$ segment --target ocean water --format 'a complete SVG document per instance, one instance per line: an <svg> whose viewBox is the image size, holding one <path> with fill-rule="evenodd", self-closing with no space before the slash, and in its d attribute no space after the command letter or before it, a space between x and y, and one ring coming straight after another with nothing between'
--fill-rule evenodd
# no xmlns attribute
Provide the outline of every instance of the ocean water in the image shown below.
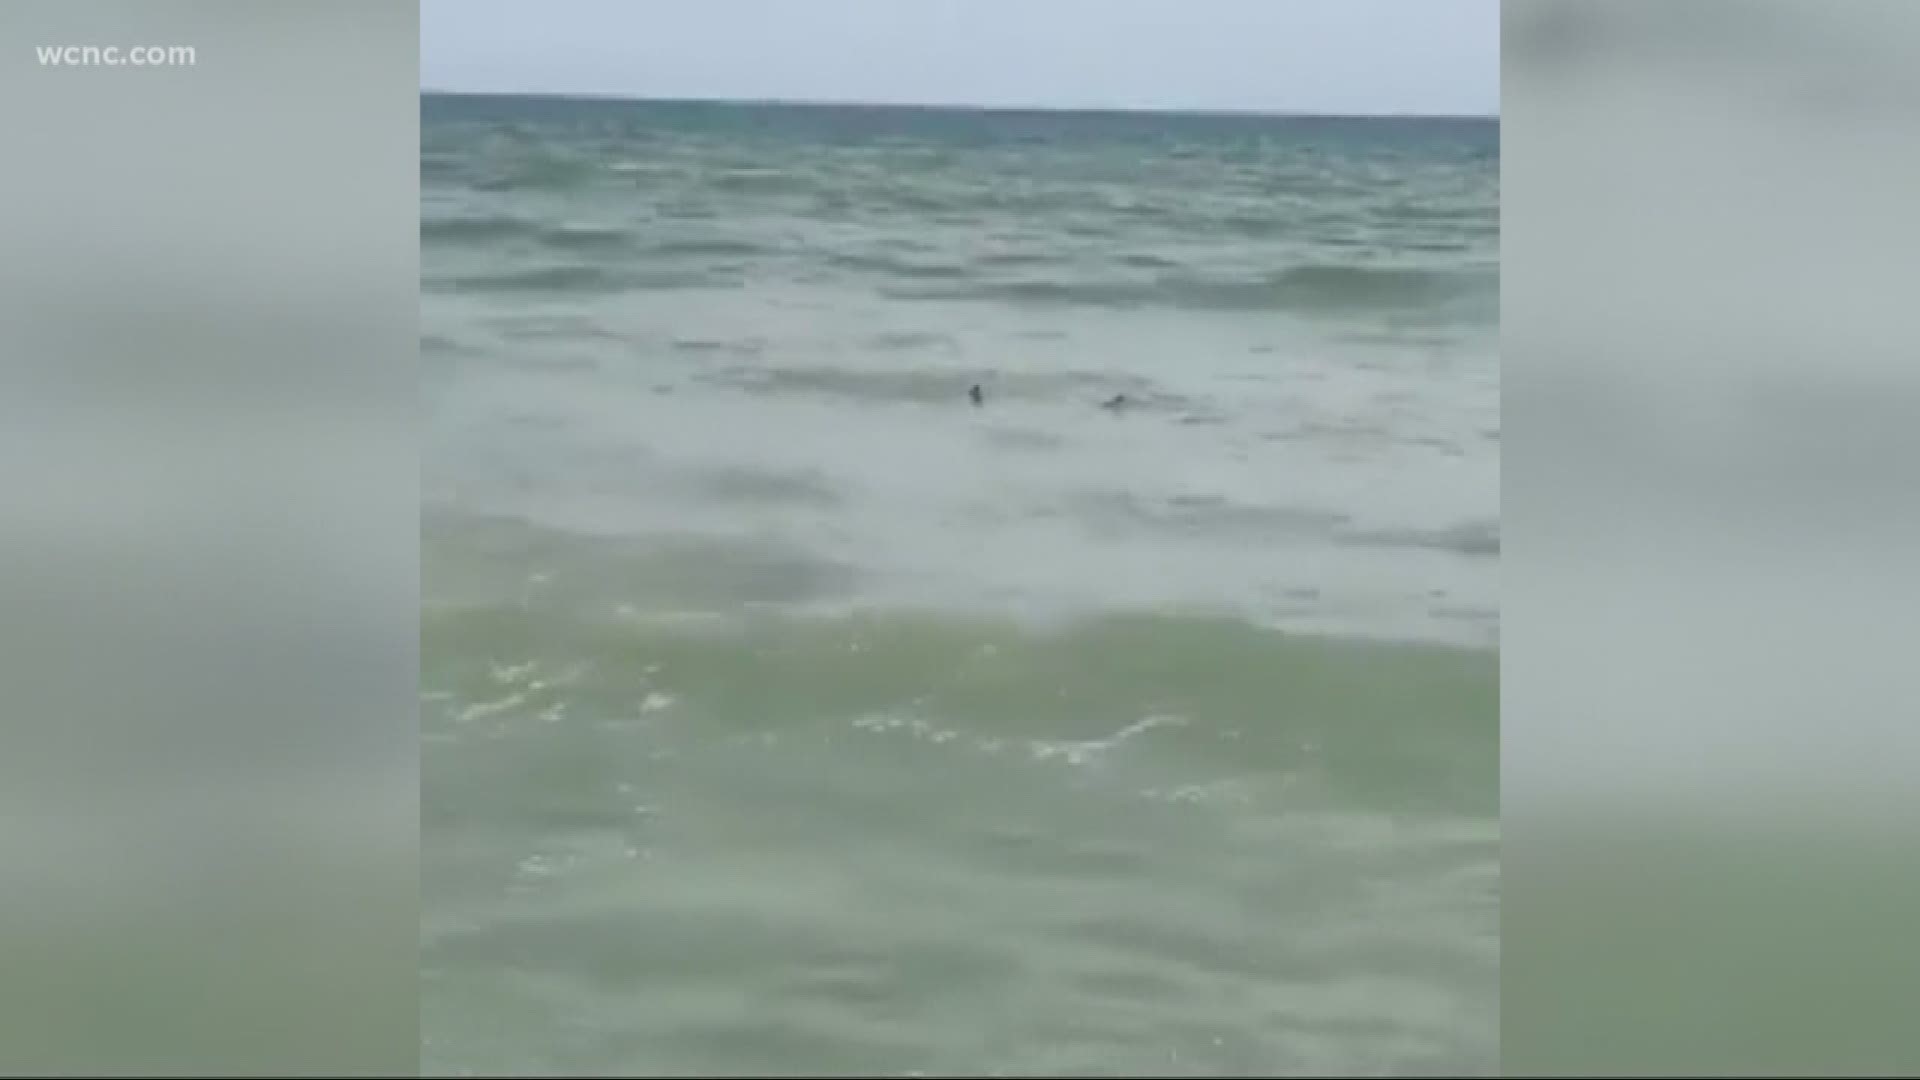
<svg viewBox="0 0 1920 1080"><path fill-rule="evenodd" d="M957 1075L1492 1074L1498 1039L1498 131L1496 122L1066 114L428 96L422 98L423 628L423 1067L432 1074Z"/></svg>

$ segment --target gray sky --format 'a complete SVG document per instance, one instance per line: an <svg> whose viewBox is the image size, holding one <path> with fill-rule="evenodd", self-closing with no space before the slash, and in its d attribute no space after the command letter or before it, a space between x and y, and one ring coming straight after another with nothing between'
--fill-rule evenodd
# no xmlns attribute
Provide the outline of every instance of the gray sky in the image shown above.
<svg viewBox="0 0 1920 1080"><path fill-rule="evenodd" d="M1498 114L1499 97L1499 0L422 0L422 86L429 89L598 94L643 97L746 98L991 105L1224 109L1350 113Z"/></svg>

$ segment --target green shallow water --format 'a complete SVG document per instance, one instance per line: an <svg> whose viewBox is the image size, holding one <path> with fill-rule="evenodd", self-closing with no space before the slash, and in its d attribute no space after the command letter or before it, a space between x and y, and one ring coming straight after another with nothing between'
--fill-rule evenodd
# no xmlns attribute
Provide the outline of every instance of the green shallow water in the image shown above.
<svg viewBox="0 0 1920 1080"><path fill-rule="evenodd" d="M430 1065L523 1069L758 1072L953 1073L1219 1072L1484 1069L1497 1033L1496 658L1486 652L1317 640L1206 618L1122 617L1045 628L902 613L750 618L693 629L616 617L550 621L521 608L432 614L423 827L432 838L426 872L439 899L426 926L427 1023Z"/></svg>
<svg viewBox="0 0 1920 1080"><path fill-rule="evenodd" d="M1485 1075L1496 1071L1499 1030L1497 128L1462 123L984 113L423 98L422 353L428 437L423 528L423 1067L431 1074L528 1075Z"/></svg>

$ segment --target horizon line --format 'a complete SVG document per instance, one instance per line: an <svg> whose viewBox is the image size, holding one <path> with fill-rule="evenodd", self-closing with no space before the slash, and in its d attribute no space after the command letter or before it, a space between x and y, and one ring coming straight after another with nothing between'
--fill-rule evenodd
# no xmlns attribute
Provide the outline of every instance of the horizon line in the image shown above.
<svg viewBox="0 0 1920 1080"><path fill-rule="evenodd" d="M1125 115L1211 117L1262 119L1500 121L1500 113L1285 111L1254 107L1249 108L1118 105L1103 106L909 101L884 101L824 98L770 97L660 96L615 92L532 90L484 90L420 87L419 96L462 97L527 98L648 104L679 104L811 108L852 108L955 112L1085 115Z"/></svg>

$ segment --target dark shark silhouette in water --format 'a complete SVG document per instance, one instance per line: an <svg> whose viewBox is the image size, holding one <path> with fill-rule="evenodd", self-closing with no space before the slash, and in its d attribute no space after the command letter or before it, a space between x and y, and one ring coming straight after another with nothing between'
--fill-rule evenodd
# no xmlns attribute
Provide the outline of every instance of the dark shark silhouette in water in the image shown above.
<svg viewBox="0 0 1920 1080"><path fill-rule="evenodd" d="M1102 404L1101 407L1108 410L1116 412L1130 404L1129 400L1125 394L1116 394L1115 396Z"/></svg>
<svg viewBox="0 0 1920 1080"><path fill-rule="evenodd" d="M977 407L983 405L984 399L983 392L979 384L974 384L969 391L969 396L973 405Z"/></svg>

